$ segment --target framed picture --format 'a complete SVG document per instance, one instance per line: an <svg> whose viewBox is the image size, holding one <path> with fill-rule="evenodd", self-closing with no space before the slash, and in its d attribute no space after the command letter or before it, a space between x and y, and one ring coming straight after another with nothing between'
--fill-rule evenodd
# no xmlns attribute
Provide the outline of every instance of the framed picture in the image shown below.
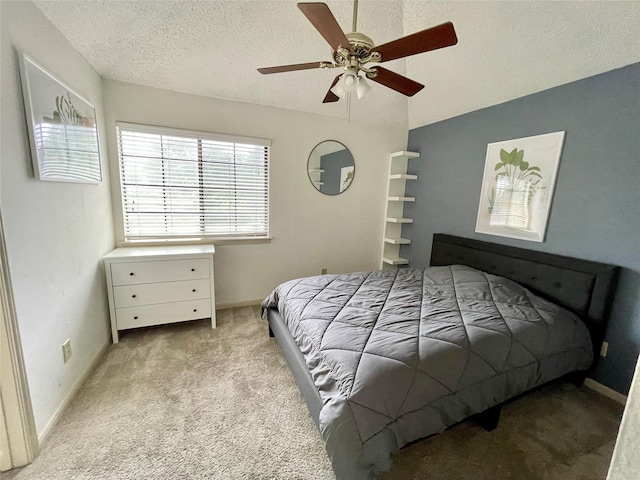
<svg viewBox="0 0 640 480"><path fill-rule="evenodd" d="M488 144L475 232L539 242L544 240L556 179L565 132L557 132L547 134Z"/></svg>
<svg viewBox="0 0 640 480"><path fill-rule="evenodd" d="M36 178L47 181L75 182L96 184L102 182L95 108L85 99L55 77L26 54L19 53L20 71L33 165Z"/></svg>
<svg viewBox="0 0 640 480"><path fill-rule="evenodd" d="M355 166L341 167L340 178L340 192L345 191L351 184L354 178Z"/></svg>

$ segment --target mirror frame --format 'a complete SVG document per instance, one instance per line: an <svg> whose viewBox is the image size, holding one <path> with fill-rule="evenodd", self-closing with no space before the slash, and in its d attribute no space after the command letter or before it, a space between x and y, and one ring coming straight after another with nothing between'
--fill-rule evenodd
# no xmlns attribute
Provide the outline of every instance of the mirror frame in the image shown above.
<svg viewBox="0 0 640 480"><path fill-rule="evenodd" d="M355 178L355 159L350 149L343 143L339 141L335 140L323 140L314 146L311 151L308 157L307 164L307 172L309 180L313 187L319 192L325 195L330 196L337 196L347 191L351 186ZM348 186L342 190L336 193L329 193L321 190L320 186L317 185L318 179L314 180L313 176L318 170L310 168L310 163L313 155L317 148L321 145L328 142L336 143L340 145L348 152L351 157L352 161L353 174L350 182Z"/></svg>

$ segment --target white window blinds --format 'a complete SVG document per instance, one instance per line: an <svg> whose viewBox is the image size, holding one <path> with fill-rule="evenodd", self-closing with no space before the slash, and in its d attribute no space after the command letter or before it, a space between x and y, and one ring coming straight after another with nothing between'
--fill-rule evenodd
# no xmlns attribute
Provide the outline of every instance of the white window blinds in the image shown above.
<svg viewBox="0 0 640 480"><path fill-rule="evenodd" d="M268 188L269 140L211 134L132 124L118 123L117 129L125 236L125 240L177 238L236 237L267 237L269 233L268 216Z"/></svg>

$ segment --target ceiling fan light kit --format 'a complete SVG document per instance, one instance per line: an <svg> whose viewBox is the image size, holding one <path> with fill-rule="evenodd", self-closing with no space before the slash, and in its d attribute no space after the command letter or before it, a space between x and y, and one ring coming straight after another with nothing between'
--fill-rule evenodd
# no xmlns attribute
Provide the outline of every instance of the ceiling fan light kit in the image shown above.
<svg viewBox="0 0 640 480"><path fill-rule="evenodd" d="M321 2L297 3L298 7L332 48L332 62L324 61L257 69L261 74L268 74L319 68L323 69L343 67L345 72L335 77L322 103L335 102L355 91L359 100L372 88L366 81L364 77L408 96L412 96L422 89L424 85L377 65L368 66L369 63L380 63L455 45L458 40L452 23L448 22L401 38L376 47L369 36L357 32L357 7L358 1L354 0L353 31L345 35L327 5Z"/></svg>
<svg viewBox="0 0 640 480"><path fill-rule="evenodd" d="M357 91L356 89L357 94L357 98L360 99L368 92L373 88L366 82L364 77L359 77Z"/></svg>
<svg viewBox="0 0 640 480"><path fill-rule="evenodd" d="M347 70L344 74L340 75L338 81L334 86L330 88L330 91L340 98L345 98L347 94L351 93L355 91L359 100L372 88L366 81L365 78L360 76L352 70Z"/></svg>

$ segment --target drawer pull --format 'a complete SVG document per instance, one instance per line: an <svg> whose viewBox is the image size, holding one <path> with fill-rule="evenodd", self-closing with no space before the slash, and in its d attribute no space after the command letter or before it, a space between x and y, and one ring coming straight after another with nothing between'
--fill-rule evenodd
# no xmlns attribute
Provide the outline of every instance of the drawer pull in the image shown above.
<svg viewBox="0 0 640 480"><path fill-rule="evenodd" d="M136 320L138 319L138 316L135 316L133 317L135 321Z"/></svg>
<svg viewBox="0 0 640 480"><path fill-rule="evenodd" d="M136 295L134 294L133 293L132 298L136 298Z"/></svg>
<svg viewBox="0 0 640 480"><path fill-rule="evenodd" d="M193 309L193 312L197 312L197 309Z"/></svg>
<svg viewBox="0 0 640 480"><path fill-rule="evenodd" d="M195 272L195 268L191 268L191 271L194 272Z"/></svg>
<svg viewBox="0 0 640 480"><path fill-rule="evenodd" d="M133 276L134 276L134 273L132 272L128 275Z"/></svg>
<svg viewBox="0 0 640 480"><path fill-rule="evenodd" d="M195 293L196 291L196 289L191 289L193 290L191 291Z"/></svg>

